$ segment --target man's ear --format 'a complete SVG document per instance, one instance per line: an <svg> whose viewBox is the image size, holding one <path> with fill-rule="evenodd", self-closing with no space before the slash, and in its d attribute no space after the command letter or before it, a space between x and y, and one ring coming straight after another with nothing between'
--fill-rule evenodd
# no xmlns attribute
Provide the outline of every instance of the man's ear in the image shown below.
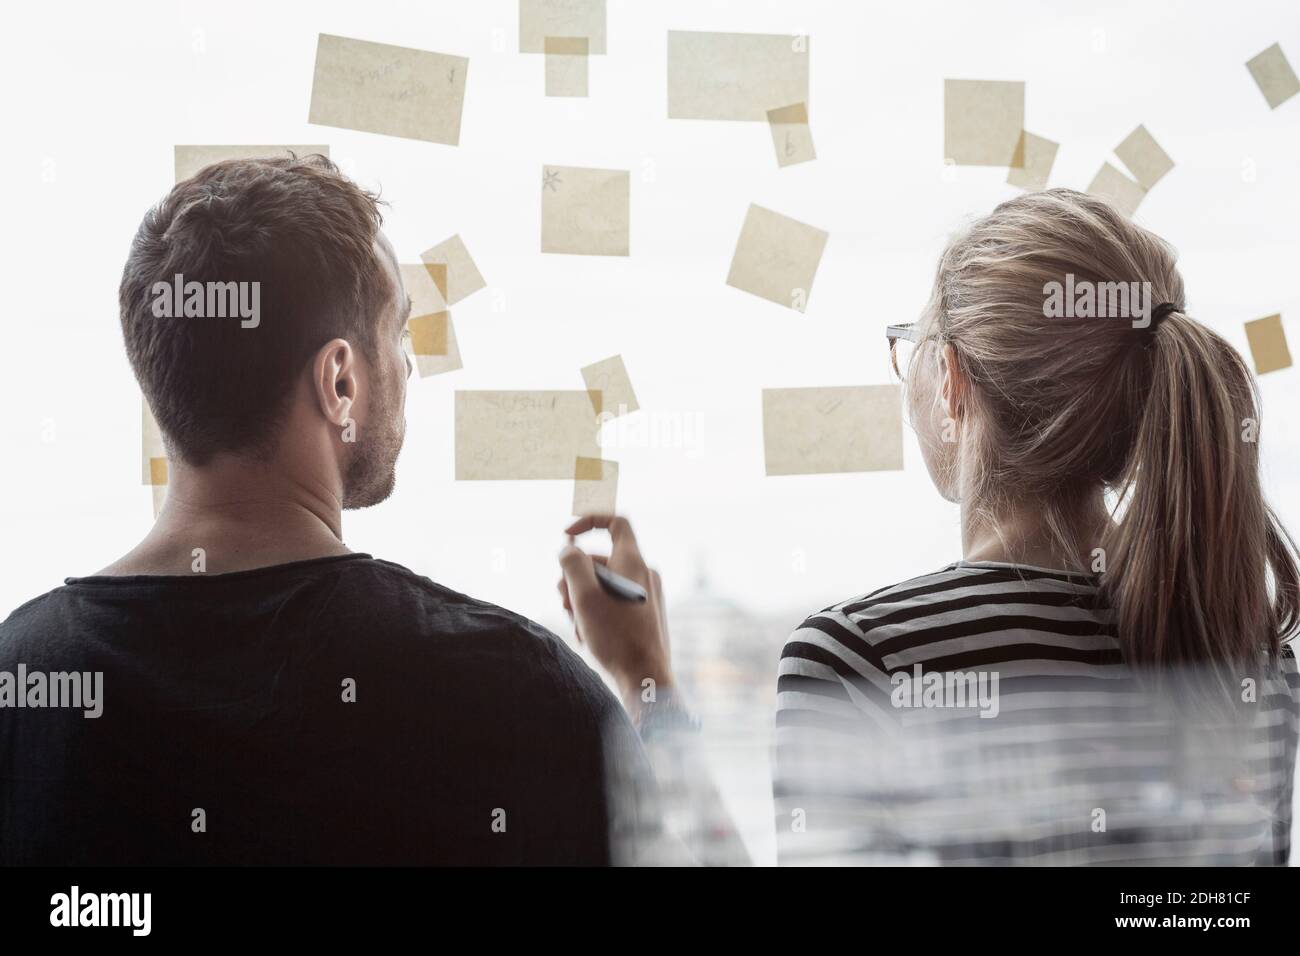
<svg viewBox="0 0 1300 956"><path fill-rule="evenodd" d="M955 421L960 421L964 397L967 387L967 381L959 363L957 354L952 344L947 342L939 356L940 392L948 417Z"/></svg>
<svg viewBox="0 0 1300 956"><path fill-rule="evenodd" d="M341 428L346 426L358 394L357 361L356 353L346 340L337 338L328 342L319 349L313 361L311 382L314 394L322 413L328 421Z"/></svg>

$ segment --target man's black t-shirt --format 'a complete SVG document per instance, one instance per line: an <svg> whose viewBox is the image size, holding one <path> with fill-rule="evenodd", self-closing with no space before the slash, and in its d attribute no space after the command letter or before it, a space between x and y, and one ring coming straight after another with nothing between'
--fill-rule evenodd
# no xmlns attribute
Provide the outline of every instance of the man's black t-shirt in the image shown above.
<svg viewBox="0 0 1300 956"><path fill-rule="evenodd" d="M17 673L102 672L102 714L88 719L81 708L0 707L0 864L268 864L280 863L601 864L611 856L601 734L634 735L628 720L601 680L558 638L520 616L451 591L394 564L355 554L223 575L81 577L17 609L0 627L0 675Z"/></svg>

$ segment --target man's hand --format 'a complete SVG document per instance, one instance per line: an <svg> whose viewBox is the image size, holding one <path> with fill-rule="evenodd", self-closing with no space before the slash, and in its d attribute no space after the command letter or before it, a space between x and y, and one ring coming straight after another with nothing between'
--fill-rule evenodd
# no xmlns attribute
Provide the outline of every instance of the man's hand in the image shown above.
<svg viewBox="0 0 1300 956"><path fill-rule="evenodd" d="M638 717L645 681L651 679L659 692L672 687L667 628L659 574L645 565L629 521L619 516L600 515L581 518L565 529L570 541L559 555L563 575L558 585L564 609L570 614L578 638L618 683L624 703L634 720ZM605 564L609 569L644 586L648 600L636 603L615 598L603 590L593 570L593 561ZM608 558L583 552L574 542L576 536L596 528L609 529L613 548Z"/></svg>

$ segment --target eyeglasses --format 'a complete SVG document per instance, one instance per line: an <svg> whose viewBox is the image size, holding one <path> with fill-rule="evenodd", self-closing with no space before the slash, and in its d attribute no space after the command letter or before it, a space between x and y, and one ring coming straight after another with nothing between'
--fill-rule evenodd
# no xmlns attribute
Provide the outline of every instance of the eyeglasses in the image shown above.
<svg viewBox="0 0 1300 956"><path fill-rule="evenodd" d="M922 335L914 322L887 326L886 334L890 350L890 359L893 370L900 380L904 379L904 373L901 369L908 368L917 345L922 341Z"/></svg>

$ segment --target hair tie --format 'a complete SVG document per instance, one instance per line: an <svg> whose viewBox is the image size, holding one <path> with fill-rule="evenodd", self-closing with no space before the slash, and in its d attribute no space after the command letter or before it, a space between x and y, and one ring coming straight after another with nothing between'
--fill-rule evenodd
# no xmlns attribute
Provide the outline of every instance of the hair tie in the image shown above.
<svg viewBox="0 0 1300 956"><path fill-rule="evenodd" d="M1183 310L1181 306L1166 302L1159 305L1152 311L1150 321L1149 329L1152 333L1164 319L1170 314L1176 312L1181 313Z"/></svg>

